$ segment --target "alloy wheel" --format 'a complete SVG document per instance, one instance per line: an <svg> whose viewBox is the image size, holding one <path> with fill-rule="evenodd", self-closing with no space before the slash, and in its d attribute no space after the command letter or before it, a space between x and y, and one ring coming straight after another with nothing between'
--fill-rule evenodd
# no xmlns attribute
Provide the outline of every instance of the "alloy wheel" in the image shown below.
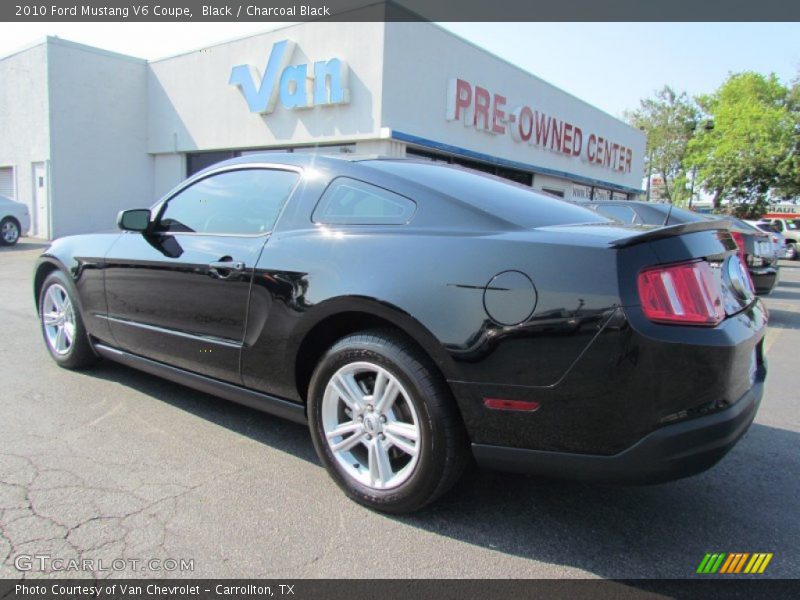
<svg viewBox="0 0 800 600"><path fill-rule="evenodd" d="M326 441L331 452L345 473L361 484L377 490L395 489L410 478L419 460L421 437L419 417L410 396L399 380L385 368L369 362L354 362L341 367L329 380L322 399L321 419Z"/></svg>
<svg viewBox="0 0 800 600"><path fill-rule="evenodd" d="M74 308L64 287L58 284L53 284L47 290L42 306L42 312L41 317L48 345L53 352L62 356L68 353L72 347L75 339L76 327Z"/></svg>
<svg viewBox="0 0 800 600"><path fill-rule="evenodd" d="M6 244L14 244L18 240L20 232L18 226L12 220L8 220L2 224L2 229L0 230L0 234Z"/></svg>

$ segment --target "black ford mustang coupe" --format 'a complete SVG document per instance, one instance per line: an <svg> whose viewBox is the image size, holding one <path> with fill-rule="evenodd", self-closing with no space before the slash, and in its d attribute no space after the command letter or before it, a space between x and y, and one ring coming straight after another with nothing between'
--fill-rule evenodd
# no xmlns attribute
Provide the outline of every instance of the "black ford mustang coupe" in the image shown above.
<svg viewBox="0 0 800 600"><path fill-rule="evenodd" d="M693 223L662 228L620 225L588 210L498 179L440 164L402 160L268 154L230 160L191 177L150 209L123 211L118 220L122 232L65 237L51 244L36 265L34 284L44 341L55 362L66 368L83 368L104 357L308 425L319 457L347 495L372 508L401 514L424 506L452 487L472 455L481 466L547 475L619 482L658 482L698 473L716 463L748 429L760 403L766 371L762 348L767 313L755 294L724 222Z"/></svg>

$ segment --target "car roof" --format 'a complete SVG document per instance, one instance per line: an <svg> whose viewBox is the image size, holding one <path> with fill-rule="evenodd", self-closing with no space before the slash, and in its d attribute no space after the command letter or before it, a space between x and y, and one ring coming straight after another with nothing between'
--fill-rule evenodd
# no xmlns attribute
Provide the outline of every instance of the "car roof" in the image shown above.
<svg viewBox="0 0 800 600"><path fill-rule="evenodd" d="M283 164L290 166L304 167L321 163L329 165L345 162L349 163L356 162L364 162L374 160L399 160L392 157L376 154L337 153L283 152L260 152L240 156L214 164L209 169L213 169L230 165L258 163ZM414 159L401 159L405 161Z"/></svg>
<svg viewBox="0 0 800 600"><path fill-rule="evenodd" d="M617 199L619 200L610 199L612 200L594 200L585 203L588 204L611 204L632 205L655 206L669 206L669 203L663 202L646 201L628 200Z"/></svg>

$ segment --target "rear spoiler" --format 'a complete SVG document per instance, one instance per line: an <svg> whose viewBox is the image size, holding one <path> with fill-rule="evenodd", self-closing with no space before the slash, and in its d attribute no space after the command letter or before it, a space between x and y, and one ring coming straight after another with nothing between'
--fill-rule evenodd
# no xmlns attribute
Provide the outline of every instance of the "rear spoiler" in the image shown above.
<svg viewBox="0 0 800 600"><path fill-rule="evenodd" d="M610 246L614 248L623 248L647 242L678 236L684 234L706 231L726 231L730 230L732 223L725 219L713 219L715 220L693 222L663 227L658 227L637 235L616 240L610 243Z"/></svg>

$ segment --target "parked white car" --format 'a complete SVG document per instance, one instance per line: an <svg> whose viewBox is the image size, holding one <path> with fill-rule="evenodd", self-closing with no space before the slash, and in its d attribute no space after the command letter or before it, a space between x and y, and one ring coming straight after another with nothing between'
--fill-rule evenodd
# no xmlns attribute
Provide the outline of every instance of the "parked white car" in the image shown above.
<svg viewBox="0 0 800 600"><path fill-rule="evenodd" d="M7 246L17 243L18 239L29 231L30 225L30 217L28 209L26 205L12 200L4 196L0 196L0 245Z"/></svg>

